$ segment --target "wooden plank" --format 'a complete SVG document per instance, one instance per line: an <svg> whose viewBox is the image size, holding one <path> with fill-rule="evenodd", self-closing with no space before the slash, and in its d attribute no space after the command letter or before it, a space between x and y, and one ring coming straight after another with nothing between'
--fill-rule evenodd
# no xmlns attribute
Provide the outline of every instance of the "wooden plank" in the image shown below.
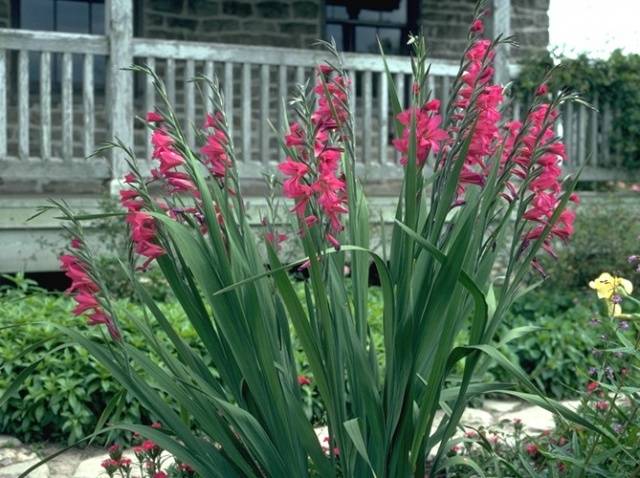
<svg viewBox="0 0 640 478"><path fill-rule="evenodd" d="M73 70L72 55L69 53L63 53L62 58L62 77L61 81L62 95L62 157L64 161L70 161L73 155Z"/></svg>
<svg viewBox="0 0 640 478"><path fill-rule="evenodd" d="M252 108L251 101L252 97L251 86L251 65L245 62L242 67L242 157L245 162L251 161L252 154L251 147L251 118Z"/></svg>
<svg viewBox="0 0 640 478"><path fill-rule="evenodd" d="M260 65L265 64L277 66L282 65L296 67L314 68L318 64L332 57L329 53L321 50L315 50L273 47L234 45L218 43L192 42L161 39L134 38L133 43L133 55L139 57L154 56L163 58L188 59L199 61L211 60L221 62L240 62ZM368 70L376 72L385 72L384 64L380 56L376 54L352 53L343 53L344 64L345 68L361 71ZM459 68L459 62L444 60L434 60L431 65L431 73L437 76L455 76ZM390 55L386 57L389 70L393 73L401 72L407 74L411 74L410 62L408 57Z"/></svg>
<svg viewBox="0 0 640 478"><path fill-rule="evenodd" d="M594 98L594 104L593 102L594 109L589 109L590 117L590 131L589 135L590 143L590 162L592 166L597 166L599 161L602 159L599 156L601 152L598 149L598 131L599 109L599 99L597 93Z"/></svg>
<svg viewBox="0 0 640 478"><path fill-rule="evenodd" d="M367 164L371 162L371 143L372 137L371 133L372 125L372 71L365 71L363 74L363 117L362 121L363 127L363 161Z"/></svg>
<svg viewBox="0 0 640 478"><path fill-rule="evenodd" d="M405 73L396 73L395 76L395 80L394 80L399 102L402 108L404 109L406 105L405 104ZM395 153L395 163L399 165L401 157L401 153L394 149ZM395 126L394 128L394 136L395 134Z"/></svg>
<svg viewBox="0 0 640 478"><path fill-rule="evenodd" d="M93 55L89 54L85 54L83 68L83 99L84 121L84 143L84 154L86 158L94 152L95 113L94 108L94 88L93 65Z"/></svg>
<svg viewBox="0 0 640 478"><path fill-rule="evenodd" d="M76 158L68 162L56 161L43 162L38 159L18 160L0 160L0 177L3 181L22 180L74 181L80 182L84 180L104 179L108 179L111 173L109 163L103 158L96 158L91 161L80 160Z"/></svg>
<svg viewBox="0 0 640 478"><path fill-rule="evenodd" d="M29 159L29 113L29 53L25 50L20 50L18 56L18 81L17 85L18 101L18 157L23 160Z"/></svg>
<svg viewBox="0 0 640 478"><path fill-rule="evenodd" d="M155 88L153 83L153 79L151 75L145 75L145 113L155 110ZM146 159L150 160L153 153L153 147L151 140L152 129L147 128L146 139ZM149 57L146 61L147 67L151 70L155 72L156 67L155 62L155 58Z"/></svg>
<svg viewBox="0 0 640 478"><path fill-rule="evenodd" d="M578 160L578 164L584 165L586 160L586 148L587 144L586 129L586 106L579 104L577 106L577 112L578 116L577 121L577 142Z"/></svg>
<svg viewBox="0 0 640 478"><path fill-rule="evenodd" d="M205 97L205 112L208 113L213 114L213 104L212 97L213 93L212 89L207 86L204 91ZM215 73L215 66L213 61L205 61L204 76L213 82Z"/></svg>
<svg viewBox="0 0 640 478"><path fill-rule="evenodd" d="M195 86L194 82L195 72L195 65L193 60L186 60L185 77L185 85L184 89L185 99L185 114L186 118L185 125L187 142L189 146L193 148L195 145L195 96Z"/></svg>
<svg viewBox="0 0 640 478"><path fill-rule="evenodd" d="M405 104L405 75L402 73L396 73L394 80L399 102L402 108L404 109L406 105Z"/></svg>
<svg viewBox="0 0 640 478"><path fill-rule="evenodd" d="M278 65L278 70L278 131L281 135L288 127L285 121L287 100L288 100L287 68L285 65ZM279 151L279 156L281 161L285 160L285 155L284 151Z"/></svg>
<svg viewBox="0 0 640 478"><path fill-rule="evenodd" d="M386 163L388 160L388 118L389 114L388 107L388 86L387 75L384 73L379 73L379 89L378 87L379 98L379 163Z"/></svg>
<svg viewBox="0 0 640 478"><path fill-rule="evenodd" d="M270 134L270 130L268 121L269 117L269 101L270 69L269 65L261 65L260 70L260 149L261 161L265 163L269 162L270 158L269 144Z"/></svg>
<svg viewBox="0 0 640 478"><path fill-rule="evenodd" d="M567 152L570 159L571 163L575 163L577 160L576 156L575 143L573 136L573 105L570 101L566 106L563 117L563 137Z"/></svg>
<svg viewBox="0 0 640 478"><path fill-rule="evenodd" d="M50 159L51 155L51 53L47 52L42 52L40 59L40 79L39 83L40 91L40 153L41 159L46 160Z"/></svg>
<svg viewBox="0 0 640 478"><path fill-rule="evenodd" d="M442 87L441 108L442 114L444 118L444 116L448 107L449 102L451 93L451 80L450 76L446 75L442 79Z"/></svg>
<svg viewBox="0 0 640 478"><path fill-rule="evenodd" d="M513 103L513 119L519 121L520 121L521 115L521 103L519 100L515 99Z"/></svg>
<svg viewBox="0 0 640 478"><path fill-rule="evenodd" d="M132 72L126 69L133 63L133 50L131 43L133 32L133 8L131 0L111 0L106 2L105 9L107 32L109 39L109 68L110 114L111 138L117 138L127 145L133 145L133 77ZM114 149L112 153L112 164L113 178L111 184L111 191L114 195L121 187L121 179L128 170L125 154L121 151Z"/></svg>
<svg viewBox="0 0 640 478"><path fill-rule="evenodd" d="M233 99L234 90L233 79L233 62L226 62L224 66L224 84L223 86L224 92L225 112L227 119L230 137L233 137L234 122Z"/></svg>
<svg viewBox="0 0 640 478"><path fill-rule="evenodd" d="M354 126L355 131L357 127L357 119L356 96L356 87L357 75L354 70L349 70L348 75L351 83L350 87L349 102L349 107L352 119Z"/></svg>
<svg viewBox="0 0 640 478"><path fill-rule="evenodd" d="M304 84L305 80L305 76L304 67L302 66L297 66L296 69L296 80L295 80L298 85L300 85Z"/></svg>
<svg viewBox="0 0 640 478"><path fill-rule="evenodd" d="M6 71L6 52L4 49L0 49L0 158L5 158L7 154L7 105L6 101L7 97L7 89L8 85Z"/></svg>
<svg viewBox="0 0 640 478"><path fill-rule="evenodd" d="M611 117L611 104L608 102L606 102L603 109L603 116L602 139L601 150L603 158L601 164L603 164L605 167L609 165L611 160L610 153L610 139Z"/></svg>
<svg viewBox="0 0 640 478"><path fill-rule="evenodd" d="M176 68L175 59L169 57L166 62L166 77L165 81L167 90L167 96L172 106L175 108L176 104Z"/></svg>
<svg viewBox="0 0 640 478"><path fill-rule="evenodd" d="M2 47L8 50L42 51L49 52L90 53L96 55L106 55L108 52L108 43L105 35L98 35L29 30L21 29L10 29L0 28L0 43Z"/></svg>

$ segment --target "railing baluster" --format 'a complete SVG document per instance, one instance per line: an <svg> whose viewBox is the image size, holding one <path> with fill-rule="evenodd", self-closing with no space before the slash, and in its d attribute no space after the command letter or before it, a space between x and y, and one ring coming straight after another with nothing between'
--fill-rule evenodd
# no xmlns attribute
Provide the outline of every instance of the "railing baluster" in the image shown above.
<svg viewBox="0 0 640 478"><path fill-rule="evenodd" d="M62 156L64 161L71 161L73 154L73 72L72 55L69 53L63 53L62 58Z"/></svg>
<svg viewBox="0 0 640 478"><path fill-rule="evenodd" d="M226 62L224 68L224 84L223 86L224 90L225 112L227 117L229 133L233 138L234 122L233 105L234 101L233 94L233 63L229 62Z"/></svg>
<svg viewBox="0 0 640 478"><path fill-rule="evenodd" d="M598 139L599 101L598 95L596 93L594 100L594 109L590 109L590 118L591 120L590 125L591 127L590 136L591 148L590 146L591 162L592 166L596 167L601 159L599 156L600 152L598 146Z"/></svg>
<svg viewBox="0 0 640 478"><path fill-rule="evenodd" d="M208 113L213 114L213 104L211 96L213 95L212 89L207 85L204 90L205 98L205 114ZM213 81L215 73L214 62L212 61L206 61L204 73L205 77L212 81Z"/></svg>
<svg viewBox="0 0 640 478"><path fill-rule="evenodd" d="M185 93L185 118L186 116L185 124L187 141L190 147L195 147L195 132L194 128L195 124L195 86L193 80L195 76L195 61L190 59L186 61L184 95Z"/></svg>
<svg viewBox="0 0 640 478"><path fill-rule="evenodd" d="M153 111L155 107L155 90L153 82L153 78L149 75L145 75L145 113L148 112ZM153 146L151 142L151 137L152 131L150 128L146 128L146 159L150 161L153 153ZM150 70L155 72L155 58L149 56L146 61L147 65Z"/></svg>
<svg viewBox="0 0 640 478"><path fill-rule="evenodd" d="M267 121L269 117L269 92L270 74L269 65L261 65L260 76L260 127L261 128L260 137L261 158L264 163L268 163L270 159L269 150L269 125Z"/></svg>
<svg viewBox="0 0 640 478"><path fill-rule="evenodd" d="M42 52L40 59L40 149L40 155L43 160L48 160L51 156L51 54L48 52Z"/></svg>
<svg viewBox="0 0 640 478"><path fill-rule="evenodd" d="M6 50L0 50L0 159L4 159L7 154L7 143L6 120L7 111L6 104L6 93L8 85L6 74Z"/></svg>
<svg viewBox="0 0 640 478"><path fill-rule="evenodd" d="M27 50L20 50L18 57L18 136L18 154L19 158L25 160L29 158L29 71L28 64L29 58Z"/></svg>
<svg viewBox="0 0 640 478"><path fill-rule="evenodd" d="M395 78L395 84L399 102L401 107L404 109L405 105L405 75L402 73L396 73ZM394 149L395 151L395 163L398 164L400 163L401 153ZM395 129L395 125L393 131L394 135L396 134ZM395 121L395 118L392 120Z"/></svg>
<svg viewBox="0 0 640 478"><path fill-rule="evenodd" d="M587 144L586 131L586 122L585 120L586 116L585 105L578 105L578 117L577 134L578 156L578 162L580 165L584 165L586 160L586 148Z"/></svg>
<svg viewBox="0 0 640 478"><path fill-rule="evenodd" d="M602 135L602 145L601 150L603 154L603 160L601 164L607 168L610 164L611 159L610 154L610 144L609 139L611 124L611 104L607 101L604 106L603 116Z"/></svg>
<svg viewBox="0 0 640 478"><path fill-rule="evenodd" d="M564 141L566 146L569 158L572 163L576 164L577 160L575 153L575 143L573 137L573 106L571 102L568 102L565 109L564 113L563 130Z"/></svg>
<svg viewBox="0 0 640 478"><path fill-rule="evenodd" d="M304 71L304 67L300 66L299 66L297 67L296 68L296 83L301 85L302 84L304 83L304 77L305 73Z"/></svg>
<svg viewBox="0 0 640 478"><path fill-rule="evenodd" d="M379 112L380 120L379 129L380 133L379 140L379 160L381 164L388 163L388 84L387 77L385 72L380 72L379 75L379 86L378 90L379 96Z"/></svg>
<svg viewBox="0 0 640 478"><path fill-rule="evenodd" d="M449 97L451 92L450 77L445 75L442 79L442 96L441 101L442 115L444 116L448 107L449 101Z"/></svg>
<svg viewBox="0 0 640 478"><path fill-rule="evenodd" d="M173 107L175 107L176 95L176 67L174 58L168 58L166 65L166 83L167 95Z"/></svg>
<svg viewBox="0 0 640 478"><path fill-rule="evenodd" d="M436 89L435 78L433 74L429 74L428 77L427 82L428 88L430 91L430 98L437 98Z"/></svg>
<svg viewBox="0 0 640 478"><path fill-rule="evenodd" d="M395 78L395 83L396 91L398 96L398 100L402 108L406 107L405 106L405 75L402 73L396 73Z"/></svg>
<svg viewBox="0 0 640 478"><path fill-rule="evenodd" d="M519 121L520 120L521 110L521 103L518 99L514 99L513 108L513 120L515 120Z"/></svg>
<svg viewBox="0 0 640 478"><path fill-rule="evenodd" d="M363 71L363 98L364 102L363 111L363 162L368 163L370 162L371 148L371 131L372 127L371 123L372 109L372 71Z"/></svg>
<svg viewBox="0 0 640 478"><path fill-rule="evenodd" d="M94 150L94 87L93 64L93 54L85 54L83 66L83 99L84 121L84 152L85 158L92 154Z"/></svg>
<svg viewBox="0 0 640 478"><path fill-rule="evenodd" d="M251 65L248 63L244 63L242 70L242 149L243 147L242 156L244 161L249 162L252 156L251 151Z"/></svg>
<svg viewBox="0 0 640 478"><path fill-rule="evenodd" d="M287 83L287 67L284 65L279 65L278 70L278 95L277 99L278 105L277 104L278 118L278 130L280 134L283 131L289 126L285 124L286 103L288 98ZM285 153L280 150L279 155L281 162L285 157Z"/></svg>
<svg viewBox="0 0 640 478"><path fill-rule="evenodd" d="M351 83L351 88L349 98L349 106L354 125L354 131L356 130L357 126L356 92L356 82L357 74L355 70L350 70L348 73Z"/></svg>

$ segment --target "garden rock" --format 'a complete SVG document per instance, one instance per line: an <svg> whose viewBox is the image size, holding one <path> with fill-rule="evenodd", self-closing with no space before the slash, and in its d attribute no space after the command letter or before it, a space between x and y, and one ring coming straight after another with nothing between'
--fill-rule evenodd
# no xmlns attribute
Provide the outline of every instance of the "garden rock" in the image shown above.
<svg viewBox="0 0 640 478"><path fill-rule="evenodd" d="M502 421L511 421L520 420L522 423L524 431L528 433L540 433L545 431L555 429L555 424L554 417L552 413L540 407L534 406L517 411L505 414L500 417Z"/></svg>
<svg viewBox="0 0 640 478"><path fill-rule="evenodd" d="M511 412L515 410L522 405L522 402L516 401L485 400L484 399L483 404L483 409L489 412L498 414L502 414Z"/></svg>
<svg viewBox="0 0 640 478"><path fill-rule="evenodd" d="M32 450L25 446L18 440L10 436L2 435L0 438L0 478L16 478L30 467L35 464L40 460L36 454ZM29 476L32 478L49 478L49 470L46 464L33 471Z"/></svg>

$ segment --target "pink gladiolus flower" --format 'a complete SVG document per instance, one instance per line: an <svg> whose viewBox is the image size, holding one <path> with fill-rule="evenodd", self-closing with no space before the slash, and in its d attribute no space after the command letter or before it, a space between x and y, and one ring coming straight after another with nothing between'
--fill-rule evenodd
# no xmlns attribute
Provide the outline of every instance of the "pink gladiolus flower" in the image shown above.
<svg viewBox="0 0 640 478"><path fill-rule="evenodd" d="M484 30L484 24L481 19L477 19L472 22L470 29L472 33L482 33Z"/></svg>
<svg viewBox="0 0 640 478"><path fill-rule="evenodd" d="M440 129L441 115L434 113L439 110L440 104L438 100L432 100L427 103L421 108L408 109L398 114L397 118L400 123L405 127L401 138L392 140L395 147L402 154L400 162L404 165L407 165L411 128L411 119L412 113L415 113L416 119L416 141L417 139L416 158L418 167L422 167L426 162L428 156L431 151L437 153L440 149L442 142L448 139L448 135L444 130Z"/></svg>
<svg viewBox="0 0 640 478"><path fill-rule="evenodd" d="M232 164L226 150L228 139L222 130L217 129L207 136L205 145L202 146L200 151L205 157L207 166L210 172L214 177L221 178L225 177L228 169Z"/></svg>
<svg viewBox="0 0 640 478"><path fill-rule="evenodd" d="M164 121L164 119L159 113L151 111L153 112L147 112L146 118L147 122L160 122Z"/></svg>
<svg viewBox="0 0 640 478"><path fill-rule="evenodd" d="M159 153L160 167L160 173L164 174L171 169L180 166L184 163L184 158L177 153L173 151L168 150L164 150Z"/></svg>
<svg viewBox="0 0 640 478"><path fill-rule="evenodd" d="M546 95L549 91L549 88L547 84L546 83L542 83L544 84L539 85L535 92L536 96L542 96Z"/></svg>
<svg viewBox="0 0 640 478"><path fill-rule="evenodd" d="M311 384L311 381L307 376L303 375L298 375L297 379L300 386L306 386Z"/></svg>

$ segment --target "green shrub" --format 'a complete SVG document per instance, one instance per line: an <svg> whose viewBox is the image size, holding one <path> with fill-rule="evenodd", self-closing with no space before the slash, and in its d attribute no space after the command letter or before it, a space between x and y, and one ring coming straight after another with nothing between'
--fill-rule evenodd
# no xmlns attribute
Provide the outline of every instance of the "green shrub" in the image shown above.
<svg viewBox="0 0 640 478"><path fill-rule="evenodd" d="M9 433L27 441L46 439L73 442L86 436L94 431L97 421L105 407L122 389L115 379L84 349L75 345L44 355L58 346L53 340L35 346L40 342L57 335L53 324L85 329L86 333L95 338L100 336L99 329L84 326L82 319L72 316L71 311L73 304L69 298L56 294L31 293L22 289L0 294L0 308L3 312L0 321L3 337L0 347L0 396L21 370L34 363L38 364L18 393L0 407L0 433ZM148 422L150 418L143 411L137 403L126 397L119 421L135 423ZM178 308L164 303L161 307L178 331L187 337L192 333L187 323L182 317ZM146 345L139 335L130 334L127 339L135 346L144 349ZM127 301L122 301L117 305L120 310L129 309L134 310ZM130 324L124 323L125 332Z"/></svg>
<svg viewBox="0 0 640 478"><path fill-rule="evenodd" d="M528 373L533 380L550 396L561 399L575 397L576 391L584 381L584 376L576 373L577 368L586 370L590 366L596 365L596 360L592 355L592 350L597 342L598 332L589 324L595 311L586 305L594 303L585 298L585 291L564 290L556 291L551 287L545 286L538 290L531 292L515 303L505 320L503 333L517 327L536 325L539 329L511 342L503 350ZM498 366L489 370L499 380L508 380L508 376Z"/></svg>
<svg viewBox="0 0 640 478"><path fill-rule="evenodd" d="M550 87L554 90L565 88L577 91L587 100L593 102L597 97L610 103L620 113L613 116L613 124L610 130L610 144L613 152L619 151L626 167L640 168L640 54L624 54L617 49L608 59L595 59L582 55L575 59L561 57L553 58L547 54L524 62L518 78L514 83L514 93L523 100L537 87L540 78L557 62L563 66L554 74L550 81Z"/></svg>
<svg viewBox="0 0 640 478"><path fill-rule="evenodd" d="M626 206L613 196L596 203L583 205L579 208L575 224L575 232L570 243L559 251L558 261L548 261L546 267L550 277L550 287L556 289L570 289L585 290L589 281L605 271L625 277L633 277L634 266L627 262L627 257L638 252L638 237L640 233L640 208Z"/></svg>

